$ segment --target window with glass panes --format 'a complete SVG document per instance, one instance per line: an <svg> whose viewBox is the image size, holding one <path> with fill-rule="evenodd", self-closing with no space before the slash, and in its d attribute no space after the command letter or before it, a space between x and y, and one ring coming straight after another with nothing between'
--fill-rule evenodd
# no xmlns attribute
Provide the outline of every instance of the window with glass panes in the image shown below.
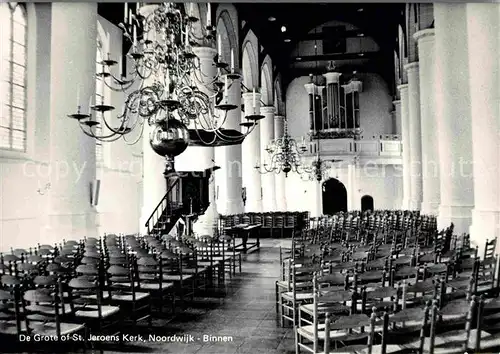
<svg viewBox="0 0 500 354"><path fill-rule="evenodd" d="M96 82L95 105L103 104L104 100L104 84L103 80L100 76L96 75ZM97 43L96 62L96 73L101 72L102 70L102 62L103 58L102 53L102 44L98 39ZM102 142L96 139L96 162L103 162L103 149ZM94 127L96 135L101 135L102 129L100 124L99 124ZM100 123L100 119L99 114L95 114L95 120Z"/></svg>
<svg viewBox="0 0 500 354"><path fill-rule="evenodd" d="M0 3L0 149L5 149L26 152L26 75L27 57L26 53L27 49L27 22L25 9L22 4L14 3Z"/></svg>

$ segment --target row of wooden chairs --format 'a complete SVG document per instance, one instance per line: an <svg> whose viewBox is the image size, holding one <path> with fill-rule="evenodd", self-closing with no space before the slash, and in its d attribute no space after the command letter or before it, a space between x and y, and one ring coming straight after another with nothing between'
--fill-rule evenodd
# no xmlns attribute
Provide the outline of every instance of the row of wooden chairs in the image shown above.
<svg viewBox="0 0 500 354"><path fill-rule="evenodd" d="M16 343L19 336L32 334L53 335L61 341L71 335L83 340L70 342L75 344L80 343L85 347L88 333L106 333L121 339L120 330L126 322L135 327L144 320L151 326L152 317L163 317L168 314L164 306L171 304L170 315L179 307L184 308L186 299L193 299L196 293L207 293L217 281L217 287L224 287L225 273L235 274L238 269L241 273L241 257L231 249L232 240L207 237L178 239L165 235L160 238L150 236L140 237L136 235L121 236L107 235L101 238L86 238L80 241L66 241L54 246L40 245L30 250L17 250L9 254L0 255L0 336L8 338L7 343Z"/></svg>
<svg viewBox="0 0 500 354"><path fill-rule="evenodd" d="M496 240L488 241L483 259L478 258L477 249L472 249L463 236L460 242L447 230L422 237L422 229L416 228L408 232L403 232L403 237L393 237L387 245L387 237L379 237L379 232L360 239L363 229L356 231L341 240L330 237L319 237L314 232L304 233L292 242L292 248L288 253L280 252L282 264L282 277L277 284L277 295L280 282L283 290L277 297L282 324L290 320L295 326L297 352L308 347L314 353L320 352L318 341L324 341L323 352L371 352L375 350L383 353L402 350L409 352L421 352L425 349L433 353L436 346L428 341L435 341L436 336L427 332L437 323L421 313L429 299L437 300L438 310L444 313L454 306L455 316L468 314L468 307L463 305L463 298L483 296L492 297L498 295L498 259L491 250L495 248ZM393 343L388 339L401 337L401 333L393 333L394 321L399 315L407 325L412 319L414 328L423 333L418 339L411 335L409 343ZM314 319L314 308L322 308L322 317ZM468 344L464 348L462 339L461 350L479 348ZM500 306L495 307L489 298L490 311ZM325 287L316 287L319 278ZM431 305L426 313L431 313L436 310ZM359 345L363 338L369 338L366 343ZM333 343L340 348L332 349L329 344ZM428 320L424 326L421 322L424 317ZM412 317L406 316L408 311L413 311ZM441 341L446 337L438 333ZM315 320L320 327L314 327ZM326 326L331 328L324 332ZM372 313L366 310L372 308Z"/></svg>
<svg viewBox="0 0 500 354"><path fill-rule="evenodd" d="M219 225L221 229L225 229L233 227L237 225L246 224L261 224L261 237L266 237L277 238L290 237L294 231L303 229L307 223L306 221L309 217L307 212L270 212L268 213L248 213L232 215L221 215L219 218Z"/></svg>

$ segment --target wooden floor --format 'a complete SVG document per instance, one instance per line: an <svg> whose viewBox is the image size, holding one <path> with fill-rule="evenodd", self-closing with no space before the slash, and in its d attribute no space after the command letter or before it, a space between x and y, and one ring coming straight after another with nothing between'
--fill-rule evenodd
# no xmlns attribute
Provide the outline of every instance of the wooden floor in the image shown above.
<svg viewBox="0 0 500 354"><path fill-rule="evenodd" d="M226 296L219 298L197 298L194 304L171 321L155 320L153 324L153 331L149 330L142 331L142 340L126 342L123 348L114 348L104 349L103 353L195 353L199 354L246 353L264 353L268 354L281 353L289 354L295 353L293 332L291 328L280 328L276 319L275 300L275 282L279 276L279 244L284 241L264 239L261 243L261 249L243 257L242 273L226 279ZM170 343L165 341L173 338L159 338L158 342L150 341L149 332L159 337L177 335L176 339L188 340L188 343ZM223 338L207 338L203 336L214 336ZM216 340L224 340L224 335L227 342L217 342Z"/></svg>

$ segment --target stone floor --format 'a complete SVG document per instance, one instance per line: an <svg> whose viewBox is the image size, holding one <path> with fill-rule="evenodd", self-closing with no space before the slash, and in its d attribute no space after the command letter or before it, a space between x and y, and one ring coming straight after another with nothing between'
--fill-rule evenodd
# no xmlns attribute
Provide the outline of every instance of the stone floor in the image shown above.
<svg viewBox="0 0 500 354"><path fill-rule="evenodd" d="M222 298L211 298L197 299L194 305L168 323L162 323L160 319L154 323L154 333L158 336L171 336L176 335L180 337L184 335L194 341L188 343L152 342L143 334L144 341L127 343L124 348L117 350L104 350L105 353L193 353L201 354L244 353L264 353L268 354L281 353L295 353L294 346L293 331L289 328L280 328L277 321L275 307L275 282L279 275L279 249L280 241L266 239L261 241L261 249L243 256L242 273L226 280L227 288L227 295ZM227 342L204 341L204 336L226 336Z"/></svg>

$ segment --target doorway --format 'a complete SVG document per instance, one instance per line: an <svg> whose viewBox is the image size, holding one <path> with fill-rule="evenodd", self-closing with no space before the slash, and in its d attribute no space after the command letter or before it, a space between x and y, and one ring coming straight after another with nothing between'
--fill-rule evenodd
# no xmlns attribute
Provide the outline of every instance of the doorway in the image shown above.
<svg viewBox="0 0 500 354"><path fill-rule="evenodd" d="M343 211L343 212L347 211L347 191L343 183L333 177L322 183L322 190L323 212L324 215L332 215L338 212Z"/></svg>
<svg viewBox="0 0 500 354"><path fill-rule="evenodd" d="M374 209L374 202L373 197L372 197L369 195L364 195L361 199L361 210L362 212L370 210L371 211L375 210Z"/></svg>

